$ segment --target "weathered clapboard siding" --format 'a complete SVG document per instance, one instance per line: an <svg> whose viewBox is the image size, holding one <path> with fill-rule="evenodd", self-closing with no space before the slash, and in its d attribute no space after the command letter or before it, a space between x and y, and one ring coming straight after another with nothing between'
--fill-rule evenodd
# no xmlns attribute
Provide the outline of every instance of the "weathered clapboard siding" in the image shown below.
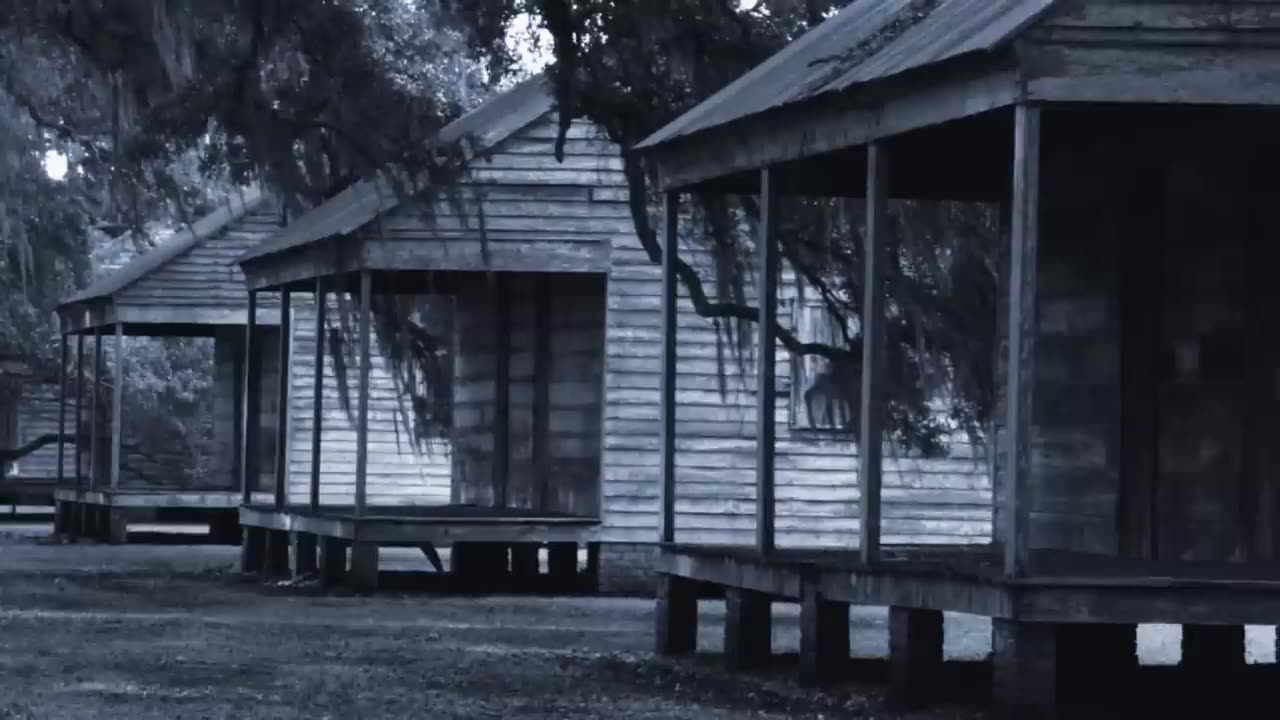
<svg viewBox="0 0 1280 720"><path fill-rule="evenodd" d="M413 445L409 405L401 405L394 379L375 340L371 352L367 484L367 502L371 505L439 504L449 501L451 454L447 441L440 440L420 449ZM314 396L315 305L313 297L296 293L292 299L293 310L291 330L288 490L289 502L306 503L310 497L312 436ZM331 352L325 351L324 372L320 503L350 506L354 502L355 480L356 432L353 422L358 368L352 363L348 368L352 416L345 411ZM338 302L330 295L328 316L331 328L337 325Z"/></svg>
<svg viewBox="0 0 1280 720"><path fill-rule="evenodd" d="M537 279L527 274L506 276L510 301L510 331L506 503L511 506L595 516L600 513L600 420L602 399L605 283L603 276L554 276ZM494 502L493 466L496 444L493 428L496 389L498 310L492 289L474 285L460 295L458 304L454 426L455 460L454 500L486 504ZM538 475L535 405L539 384L545 384L547 406L544 475ZM539 328L537 284L542 283L550 313ZM545 376L538 376L538 330L545 330Z"/></svg>
<svg viewBox="0 0 1280 720"><path fill-rule="evenodd" d="M119 291L113 298L117 306L140 306L219 308L243 311L246 306L246 290L243 276L235 262L239 255L263 241L282 226L283 217L278 203L268 198L261 199L241 217ZM180 241L182 237L176 236L166 242ZM261 298L274 304L275 298Z"/></svg>
<svg viewBox="0 0 1280 720"><path fill-rule="evenodd" d="M17 399L16 428L16 447L32 441L43 435L58 433L58 399L59 389L56 384L18 381L6 389L21 394ZM52 443L18 460L9 467L9 474L26 478L55 478L57 474L57 445ZM74 462L73 456L68 452L65 462ZM72 409L70 417L74 417Z"/></svg>
<svg viewBox="0 0 1280 720"><path fill-rule="evenodd" d="M753 352L749 344L741 363L726 339L718 349L715 324L696 315L682 286L677 354L677 459L676 537L680 542L751 543L755 520L755 402ZM660 269L649 259L632 233L613 239L607 348L604 481L606 538L622 541L648 541L655 537L658 512L658 376L660 364ZM789 419L790 357L780 346L777 355L777 411L776 496L777 542L783 546L856 546L859 526L856 449L851 442L791 430ZM885 542L985 542L991 538L992 494L986 452L957 437L946 459L898 458L887 452L884 471L883 508ZM682 257L701 269L709 292L715 292L707 253L683 248ZM779 315L788 326L795 288L786 272Z"/></svg>
<svg viewBox="0 0 1280 720"><path fill-rule="evenodd" d="M606 151L592 125L577 120L569 130L563 164L555 160L553 150L556 128L552 117L547 115L470 162L467 171L454 188L397 208L387 214L370 233L366 254L381 266L416 269L487 270L560 272L606 271L610 238L631 228L630 217L624 205L592 202L596 189L617 187L623 182L621 157Z"/></svg>

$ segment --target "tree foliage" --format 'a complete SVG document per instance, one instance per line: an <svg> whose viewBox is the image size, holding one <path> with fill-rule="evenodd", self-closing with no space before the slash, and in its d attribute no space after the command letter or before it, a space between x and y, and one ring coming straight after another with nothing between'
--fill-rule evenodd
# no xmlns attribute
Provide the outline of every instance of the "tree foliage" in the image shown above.
<svg viewBox="0 0 1280 720"><path fill-rule="evenodd" d="M393 167L438 186L450 183L457 154L432 142L437 129L518 71L509 29L523 19L549 36L554 59L550 70L564 128L573 117L589 118L625 149L709 96L844 6L847 0L139 0L14 0L0 14L4 76L0 101L18 109L29 137L27 161L54 142L73 150L89 203L78 221L131 227L157 202L186 218L200 183L183 181L175 170L184 157L202 176L233 184L260 177L298 211L315 205L359 179ZM934 411L940 398L953 424L976 433L990 414L995 285L993 220L987 209L955 204L897 203L893 210L898 260L890 277L891 430L905 445L935 451L946 428ZM794 354L817 354L830 360L833 374L854 379L861 361L856 319L860 312L861 217L857 208L825 199L788 200L781 253L850 330L836 343L805 343L783 325L779 336ZM751 244L757 209L753 198L696 198L696 229L685 241L710 250L715 260L710 276L683 262L677 271L699 313L716 320L736 348L756 315L744 282L753 274ZM438 339L402 302L379 302L379 335L404 389L416 388L438 376ZM661 259L652 214L657 196L641 156L624 154L635 231L652 260ZM441 421L439 405L425 394L413 395L413 412L420 421ZM15 61L35 56L58 80L42 84ZM858 383L842 382L851 397Z"/></svg>

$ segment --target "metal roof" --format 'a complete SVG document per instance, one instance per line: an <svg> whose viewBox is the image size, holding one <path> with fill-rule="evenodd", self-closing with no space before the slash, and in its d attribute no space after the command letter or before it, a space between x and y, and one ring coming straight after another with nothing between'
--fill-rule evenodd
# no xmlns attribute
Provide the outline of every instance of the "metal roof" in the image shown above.
<svg viewBox="0 0 1280 720"><path fill-rule="evenodd" d="M856 0L851 5L802 36L746 74L636 145L636 149L649 148L767 111L830 94L842 93L856 86L976 52L991 51L1006 43L1053 5L1054 0Z"/></svg>
<svg viewBox="0 0 1280 720"><path fill-rule="evenodd" d="M243 217L259 204L265 197L262 191L256 187L251 187L236 195L228 196L223 205L199 219L167 241L155 247L64 300L59 308L94 300L112 297L190 251Z"/></svg>
<svg viewBox="0 0 1280 720"><path fill-rule="evenodd" d="M332 237L351 233L399 204L400 195L384 172L375 177L356 182L324 203L303 214L270 239L241 256L239 263ZM545 74L539 74L522 82L510 90L491 97L471 111L441 129L434 140L438 144L448 144L466 140L470 144L466 151L469 156L493 147L554 109L554 102Z"/></svg>

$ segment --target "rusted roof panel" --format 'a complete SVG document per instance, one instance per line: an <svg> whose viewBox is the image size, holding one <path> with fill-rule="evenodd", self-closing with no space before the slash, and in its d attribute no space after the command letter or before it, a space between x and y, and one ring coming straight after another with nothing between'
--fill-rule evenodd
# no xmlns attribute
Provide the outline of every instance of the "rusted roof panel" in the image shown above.
<svg viewBox="0 0 1280 720"><path fill-rule="evenodd" d="M1054 0L858 0L796 40L757 67L638 144L636 148L649 148L773 109L827 95L844 92L860 84L883 79L971 53L993 50L1004 44L1053 5Z"/></svg>

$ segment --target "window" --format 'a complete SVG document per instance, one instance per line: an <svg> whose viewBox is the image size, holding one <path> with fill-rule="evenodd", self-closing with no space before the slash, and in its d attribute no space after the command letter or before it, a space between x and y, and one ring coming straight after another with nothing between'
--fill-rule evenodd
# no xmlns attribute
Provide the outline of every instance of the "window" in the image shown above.
<svg viewBox="0 0 1280 720"><path fill-rule="evenodd" d="M832 363L829 359L814 355L792 357L791 371L790 424L793 429L840 432L850 430L859 411L860 375L853 366ZM838 320L828 309L821 298L806 298L802 296L793 303L793 321L797 337L802 342L817 342L839 347L844 343ZM857 332L856 320L850 319L849 334Z"/></svg>

